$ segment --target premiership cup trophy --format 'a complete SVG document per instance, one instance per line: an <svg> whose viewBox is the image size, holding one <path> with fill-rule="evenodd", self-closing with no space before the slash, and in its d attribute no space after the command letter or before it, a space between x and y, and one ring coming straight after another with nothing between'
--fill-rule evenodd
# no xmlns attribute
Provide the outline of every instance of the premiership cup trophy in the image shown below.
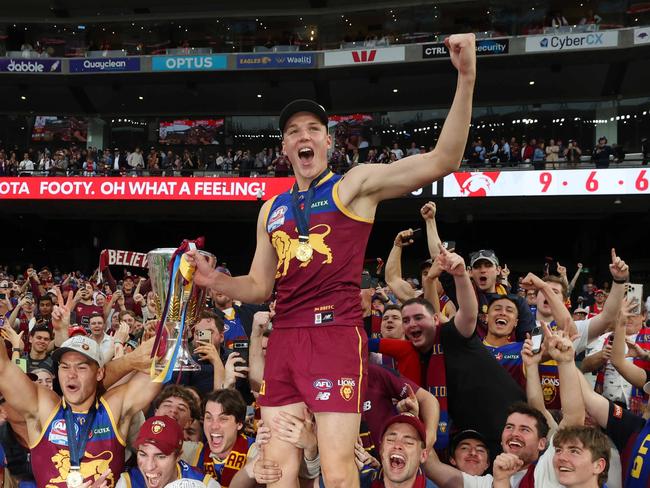
<svg viewBox="0 0 650 488"><path fill-rule="evenodd" d="M151 375L155 382L169 382L174 371L199 371L201 366L191 357L187 339L189 330L195 325L206 301L208 290L195 284L193 280L194 269L185 258L185 252L197 247L194 242L186 241L177 249L169 248L161 248L150 251L147 255L147 264L159 321L152 356ZM209 261L212 266L216 266L216 257L204 251L200 251Z"/></svg>

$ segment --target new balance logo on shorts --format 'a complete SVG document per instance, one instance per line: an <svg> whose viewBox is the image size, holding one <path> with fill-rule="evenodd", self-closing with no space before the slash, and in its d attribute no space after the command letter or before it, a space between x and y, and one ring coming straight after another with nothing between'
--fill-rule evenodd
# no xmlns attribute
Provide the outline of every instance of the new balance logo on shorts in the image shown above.
<svg viewBox="0 0 650 488"><path fill-rule="evenodd" d="M315 398L315 400L328 401L330 398L331 393L329 392L319 391Z"/></svg>
<svg viewBox="0 0 650 488"><path fill-rule="evenodd" d="M334 313L332 312L324 312L322 313L316 313L315 316L314 322L317 326L318 325L322 323L332 322L334 319Z"/></svg>

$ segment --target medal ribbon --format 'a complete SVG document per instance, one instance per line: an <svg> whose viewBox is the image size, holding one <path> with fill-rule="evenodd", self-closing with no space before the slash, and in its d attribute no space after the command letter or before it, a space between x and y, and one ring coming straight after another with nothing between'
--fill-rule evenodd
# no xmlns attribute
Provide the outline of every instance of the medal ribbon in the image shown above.
<svg viewBox="0 0 650 488"><path fill-rule="evenodd" d="M83 424L79 426L79 433L77 437L74 433L76 422L71 408L66 403L64 410L66 425L67 436L71 467L74 468L80 468L81 464L81 459L84 457L85 449L96 413L96 404L93 404L88 413L84 416L84 420Z"/></svg>
<svg viewBox="0 0 650 488"><path fill-rule="evenodd" d="M309 241L309 224L312 201L315 193L315 189L319 182L331 173L329 169L326 169L310 183L309 188L304 196L302 210L300 204L300 196L297 181L292 188L292 208L299 237L299 242L307 244Z"/></svg>

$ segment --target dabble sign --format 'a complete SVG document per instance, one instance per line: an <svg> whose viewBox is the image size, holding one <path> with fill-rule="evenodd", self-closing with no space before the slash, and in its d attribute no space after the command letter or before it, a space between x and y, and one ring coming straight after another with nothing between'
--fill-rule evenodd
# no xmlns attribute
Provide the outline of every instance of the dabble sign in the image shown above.
<svg viewBox="0 0 650 488"><path fill-rule="evenodd" d="M61 60L57 59L0 59L0 71L5 72L11 72L25 74L35 74L61 72Z"/></svg>
<svg viewBox="0 0 650 488"><path fill-rule="evenodd" d="M0 200L20 199L27 200L147 200L155 201L166 200L244 201L249 200L266 200L289 189L294 182L293 178L159 178L151 177L119 178L97 177L91 178L31 177L29 178L0 178Z"/></svg>

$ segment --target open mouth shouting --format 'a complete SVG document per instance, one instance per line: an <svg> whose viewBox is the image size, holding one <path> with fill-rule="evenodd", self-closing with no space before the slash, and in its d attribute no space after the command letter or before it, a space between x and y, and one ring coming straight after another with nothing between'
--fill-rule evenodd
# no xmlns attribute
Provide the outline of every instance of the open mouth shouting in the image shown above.
<svg viewBox="0 0 650 488"><path fill-rule="evenodd" d="M406 459L403 454L396 453L392 453L389 458L390 464L390 468L392 472L400 472L405 469L406 465Z"/></svg>
<svg viewBox="0 0 650 488"><path fill-rule="evenodd" d="M298 155L301 162L304 163L311 163L314 157L314 151L312 148L308 147L301 147L298 151Z"/></svg>
<svg viewBox="0 0 650 488"><path fill-rule="evenodd" d="M508 452L513 454L517 454L519 452L525 447L525 443L519 440L515 439L511 439L506 442L506 446L507 446L509 450Z"/></svg>
<svg viewBox="0 0 650 488"><path fill-rule="evenodd" d="M508 322L507 319L503 318L497 318L495 321L496 326L500 328L504 328L508 326Z"/></svg>
<svg viewBox="0 0 650 488"><path fill-rule="evenodd" d="M162 477L160 473L143 473L145 477L147 488L156 488L164 486L162 482Z"/></svg>
<svg viewBox="0 0 650 488"><path fill-rule="evenodd" d="M210 434L209 442L212 453L220 453L223 451L224 443L224 438L223 434L215 433Z"/></svg>

